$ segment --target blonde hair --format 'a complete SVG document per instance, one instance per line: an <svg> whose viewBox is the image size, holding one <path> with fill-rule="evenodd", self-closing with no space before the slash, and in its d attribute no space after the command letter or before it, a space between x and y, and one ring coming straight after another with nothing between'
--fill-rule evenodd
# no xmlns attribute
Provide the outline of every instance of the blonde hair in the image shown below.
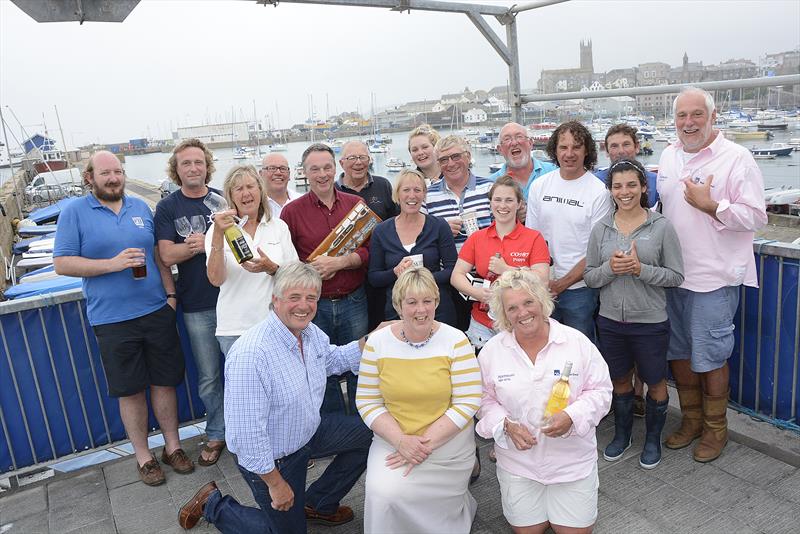
<svg viewBox="0 0 800 534"><path fill-rule="evenodd" d="M263 217L267 223L271 218L271 211L265 185L262 178L254 165L237 165L230 169L225 179L223 186L223 192L230 209L236 209L232 194L233 188L239 184L244 177L249 176L255 179L260 192L260 202L258 214L258 223Z"/></svg>
<svg viewBox="0 0 800 534"><path fill-rule="evenodd" d="M508 289L525 291L541 305L544 317L549 317L554 309L554 304L549 292L536 274L528 268L523 268L518 270L509 270L502 274L491 286L492 294L489 302L491 312L495 316L494 325L496 330L512 331L512 326L506 315L502 300L503 292Z"/></svg>
<svg viewBox="0 0 800 534"><path fill-rule="evenodd" d="M441 138L440 134L433 127L428 124L422 124L411 131L408 138L408 147L409 153L411 148L411 141L414 137L421 136L425 136L429 141L434 148L438 142Z"/></svg>
<svg viewBox="0 0 800 534"><path fill-rule="evenodd" d="M415 169L405 169L401 171L396 180L392 190L392 200L397 204L399 204L399 191L404 182L410 179L414 178L418 179L421 183L423 195L427 195L427 187L424 175L419 171Z"/></svg>
<svg viewBox="0 0 800 534"><path fill-rule="evenodd" d="M412 267L404 271L398 278L393 287L392 294L392 304L399 316L401 313L402 301L410 294L414 294L421 297L430 297L434 298L437 308L439 303L439 289L431 272L427 269L423 267Z"/></svg>

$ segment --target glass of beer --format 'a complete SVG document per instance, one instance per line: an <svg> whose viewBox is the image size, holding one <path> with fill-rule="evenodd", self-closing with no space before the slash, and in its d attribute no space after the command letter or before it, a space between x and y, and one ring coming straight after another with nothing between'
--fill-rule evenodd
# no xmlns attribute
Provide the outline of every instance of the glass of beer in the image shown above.
<svg viewBox="0 0 800 534"><path fill-rule="evenodd" d="M141 265L139 265L132 267L132 272L134 280L141 280L147 278L146 256L141 259ZM143 248L138 249L145 255L145 249Z"/></svg>

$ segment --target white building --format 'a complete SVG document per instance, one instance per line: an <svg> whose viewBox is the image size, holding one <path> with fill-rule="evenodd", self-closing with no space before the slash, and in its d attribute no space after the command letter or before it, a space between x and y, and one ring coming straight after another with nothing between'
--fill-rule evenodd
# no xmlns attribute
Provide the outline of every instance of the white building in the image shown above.
<svg viewBox="0 0 800 534"><path fill-rule="evenodd" d="M244 143L248 142L250 138L248 122L238 122L236 123L229 123L186 127L178 128L176 140L179 142L186 139L195 138L205 143L214 143L227 142Z"/></svg>
<svg viewBox="0 0 800 534"><path fill-rule="evenodd" d="M486 121L488 117L486 111L480 108L473 108L463 113L463 120L465 124L476 124L481 123Z"/></svg>

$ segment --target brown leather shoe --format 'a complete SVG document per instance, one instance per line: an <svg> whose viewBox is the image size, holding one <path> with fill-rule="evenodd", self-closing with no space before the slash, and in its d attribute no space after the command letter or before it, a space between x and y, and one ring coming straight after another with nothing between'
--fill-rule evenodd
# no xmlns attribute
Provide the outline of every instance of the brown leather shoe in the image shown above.
<svg viewBox="0 0 800 534"><path fill-rule="evenodd" d="M180 508L179 512L178 521L181 527L188 530L194 527L202 517L203 513L204 507L209 497L213 492L218 490L216 483L211 481L200 488L196 494L186 503Z"/></svg>
<svg viewBox="0 0 800 534"><path fill-rule="evenodd" d="M702 436L694 451L693 456L696 461L703 463L712 461L720 456L727 442L728 437L727 426L727 419L728 393L720 396L713 396L703 395L703 427Z"/></svg>
<svg viewBox="0 0 800 534"><path fill-rule="evenodd" d="M321 514L308 505L305 505L304 509L307 522L331 526L337 526L351 521L355 518L352 509L346 506L339 506L335 513L327 515Z"/></svg>
<svg viewBox="0 0 800 534"><path fill-rule="evenodd" d="M141 466L137 466L138 473L144 484L151 486L158 486L165 483L165 477L160 465L154 456L152 459Z"/></svg>
<svg viewBox="0 0 800 534"><path fill-rule="evenodd" d="M162 452L161 459L162 462L172 467L174 471L180 474L187 474L193 472L195 468L194 464L188 457L181 447L177 449L171 454L167 455L165 447Z"/></svg>
<svg viewBox="0 0 800 534"><path fill-rule="evenodd" d="M663 445L670 449L680 449L686 447L692 443L692 441L701 436L703 428L702 390L700 386L685 386L677 385L678 392L682 416L681 425L676 431L667 438Z"/></svg>

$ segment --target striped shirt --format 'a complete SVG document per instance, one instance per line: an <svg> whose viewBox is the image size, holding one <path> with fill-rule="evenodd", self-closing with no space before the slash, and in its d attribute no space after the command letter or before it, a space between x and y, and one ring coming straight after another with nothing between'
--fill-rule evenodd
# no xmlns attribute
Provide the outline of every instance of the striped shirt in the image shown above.
<svg viewBox="0 0 800 534"><path fill-rule="evenodd" d="M488 227L492 221L491 209L488 194L494 182L485 178L477 177L471 172L466 186L459 198L448 187L444 179L430 186L427 192L424 212L442 218L456 217L470 211L476 212L478 225L480 229ZM463 230L454 237L457 249L463 244L467 236Z"/></svg>
<svg viewBox="0 0 800 534"><path fill-rule="evenodd" d="M441 322L439 328L424 347L416 349L401 341L391 332L391 328L385 328L373 333L364 349L356 399L356 405L367 426L371 427L377 417L387 412L397 421L404 434L422 435L431 424L444 415L448 417L458 428L464 428L472 419L479 407L482 392L480 370L472 347L462 332Z"/></svg>
<svg viewBox="0 0 800 534"><path fill-rule="evenodd" d="M274 461L297 451L311 440L320 423L320 410L325 390L327 376L341 374L349 370L357 373L360 354L357 340L341 347L330 345L328 336L312 323L301 332L302 354L297 339L271 310L266 319L252 327L233 345L225 360L225 436L228 449L237 455L239 465L251 472L264 475L274 469Z"/></svg>

